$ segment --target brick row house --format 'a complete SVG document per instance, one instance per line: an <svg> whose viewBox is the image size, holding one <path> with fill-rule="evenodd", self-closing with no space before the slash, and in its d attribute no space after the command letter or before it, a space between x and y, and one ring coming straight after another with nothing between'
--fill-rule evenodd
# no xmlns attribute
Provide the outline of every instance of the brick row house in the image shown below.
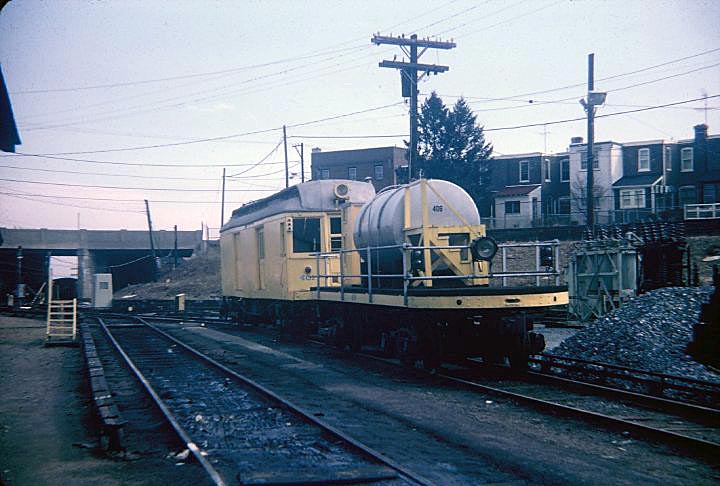
<svg viewBox="0 0 720 486"><path fill-rule="evenodd" d="M490 190L493 195L494 203L489 207L479 209L485 221L496 228L512 228L567 223L570 212L569 183L570 179L569 154L544 154L537 152L527 154L511 155L495 157L491 165Z"/></svg>
<svg viewBox="0 0 720 486"><path fill-rule="evenodd" d="M695 138L673 142L658 140L618 143L609 141L595 143L594 176L593 193L597 224L621 223L650 219L677 219L697 217L720 217L720 135L708 135L708 126L703 124L694 127ZM567 152L558 154L535 153L499 156L493 159L490 190L493 194L494 204L482 212L488 225L494 228L510 228L572 224L584 224L586 208L587 146L579 136L572 140Z"/></svg>
<svg viewBox="0 0 720 486"><path fill-rule="evenodd" d="M336 179L365 180L369 178L377 191L385 187L397 184L397 167L407 165L404 148L396 147L380 147L375 148L333 151L322 152L320 148L314 148L311 155L312 173L312 178L316 180L321 179Z"/></svg>
<svg viewBox="0 0 720 486"><path fill-rule="evenodd" d="M594 143L595 156L593 166L594 181L593 192L597 224L622 223L649 219L720 218L720 135L708 135L707 124L694 126L694 138L676 141L654 140L619 143L607 141ZM566 152L553 154L539 152L498 156L491 160L488 191L492 197L479 210L484 223L495 229L584 224L586 210L587 146L581 137L574 137ZM313 148L312 156L312 179L337 179L370 180L377 190L397 183L397 168L406 166L405 149L398 146L325 152Z"/></svg>

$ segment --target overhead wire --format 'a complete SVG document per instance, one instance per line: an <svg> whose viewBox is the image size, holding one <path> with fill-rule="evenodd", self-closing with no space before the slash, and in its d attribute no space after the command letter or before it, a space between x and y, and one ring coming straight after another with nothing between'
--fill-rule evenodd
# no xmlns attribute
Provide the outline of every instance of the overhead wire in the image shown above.
<svg viewBox="0 0 720 486"><path fill-rule="evenodd" d="M159 144L155 144L136 146L85 151L63 152L58 152L39 154L16 153L27 156L37 156L41 157L48 156L71 155L77 155L95 153L104 153L130 151L172 147L231 139L251 135L274 132L282 130L282 126L278 127L238 133L228 135L189 140L188 141ZM390 107L399 106L404 102L395 102L388 104L375 107L327 117L299 123L286 125L286 128L294 128L357 115L385 109ZM0 154L0 157L5 156L11 156L6 154ZM178 166L174 164L169 166Z"/></svg>

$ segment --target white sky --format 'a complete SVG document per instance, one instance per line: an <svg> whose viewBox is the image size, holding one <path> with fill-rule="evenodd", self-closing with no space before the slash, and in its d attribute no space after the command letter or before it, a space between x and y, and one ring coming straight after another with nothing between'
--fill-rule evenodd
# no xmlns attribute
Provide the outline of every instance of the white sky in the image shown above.
<svg viewBox="0 0 720 486"><path fill-rule="evenodd" d="M23 143L16 150L25 154L79 153L54 156L85 161L0 154L0 226L63 228L111 228L145 229L144 199L150 200L154 228L200 229L201 221L216 229L220 223L220 194L222 166L231 174L248 171L227 183L226 220L233 208L284 187L282 145L256 168L248 167L266 157L282 138L281 125L288 125L288 151L291 162L300 159L291 145L304 142L308 175L311 147L332 150L403 144L403 138L310 138L407 134L407 107L401 97L398 71L378 68L378 61L405 56L398 47L370 45L372 33L435 36L455 40L458 47L450 51L428 51L420 61L451 66L449 72L428 78L420 86L421 94L436 90L448 105L460 94L468 98L497 154L566 150L571 136L586 134L585 121L509 130L493 129L584 117L577 100L585 95L588 53L595 52L596 89L610 92L600 115L720 94L720 1L674 1L650 0L592 1L544 0L434 1L168 1L44 2L15 0L0 11L0 60ZM707 120L711 134L720 132L720 97L702 101L596 120L596 140L625 141L692 138L692 126ZM184 142L215 137L228 137L216 141L110 152L104 150ZM311 121L366 111L359 114L303 125ZM65 186L13 181L78 185Z"/></svg>

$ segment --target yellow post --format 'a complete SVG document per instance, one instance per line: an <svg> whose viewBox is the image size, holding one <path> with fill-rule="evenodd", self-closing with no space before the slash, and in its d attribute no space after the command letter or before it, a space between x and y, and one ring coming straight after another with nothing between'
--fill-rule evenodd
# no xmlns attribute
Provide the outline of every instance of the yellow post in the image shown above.
<svg viewBox="0 0 720 486"><path fill-rule="evenodd" d="M426 248L423 250L424 258L424 276L431 277L432 275L431 251L429 247L430 244L428 202L427 197L427 180L421 178L420 182L421 186L422 224L422 245ZM432 279L424 281L426 287L432 287Z"/></svg>

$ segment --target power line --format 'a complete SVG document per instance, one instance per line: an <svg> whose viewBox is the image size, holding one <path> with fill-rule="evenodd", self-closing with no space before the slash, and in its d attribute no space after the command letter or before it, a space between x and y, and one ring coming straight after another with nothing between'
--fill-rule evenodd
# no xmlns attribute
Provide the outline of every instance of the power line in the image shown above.
<svg viewBox="0 0 720 486"><path fill-rule="evenodd" d="M140 199L103 198L84 197L74 196L64 196L41 194L37 193L35 194L0 192L0 195L14 196L18 195L25 196L29 196L55 199L55 198L83 200L121 202L128 203L135 203L142 204L144 200ZM152 203L192 204L220 204L220 201L215 200L201 201L184 199L180 200L172 200L164 199L162 200L154 199L147 200ZM226 204L242 204L248 201L226 201ZM274 191L276 192L281 190L281 188L277 188L264 190L267 192ZM144 210L139 212L144 214Z"/></svg>
<svg viewBox="0 0 720 486"><path fill-rule="evenodd" d="M217 87L203 89L189 93L167 97L153 102L150 107L147 103L121 108L116 108L86 115L92 117L100 117L90 121L95 121L120 118L148 112L161 111L176 108L190 104L225 97L231 94L244 91L249 94L246 88L237 89L237 86L264 80L268 78L280 76L298 70L312 67L317 72L317 65L345 56L340 55L274 72L261 75ZM23 129L26 131L60 127L89 121L83 116L69 123L65 121L60 124L49 122L39 122L28 124L23 124ZM105 101L81 107L82 110L110 104L144 97L159 93L167 94L168 89L154 91ZM38 116L45 117L70 112L78 112L78 107L66 109L44 114ZM214 92L214 94L198 98L189 98L193 96L205 95ZM175 89L195 84L190 83L170 89ZM269 86L264 84L263 90ZM299 81L295 77L293 82Z"/></svg>
<svg viewBox="0 0 720 486"><path fill-rule="evenodd" d="M59 202L54 200L52 201L47 201L29 196L15 194L2 192L0 194L20 199L56 206L61 206L77 208L81 209L94 210L123 213L134 213L143 214L143 211L119 209L117 208L106 208L74 204Z"/></svg>
<svg viewBox="0 0 720 486"><path fill-rule="evenodd" d="M49 169L28 167L24 167L8 165L0 165L1 168L6 168L20 170L38 171L50 173L63 173L81 175L88 175L108 177L121 177L145 179L177 180L208 181L216 181L218 178L179 177L165 175L161 176L147 176L123 174L117 174L98 172L93 172L75 171L56 169Z"/></svg>
<svg viewBox="0 0 720 486"><path fill-rule="evenodd" d="M595 118L602 118L626 114L657 109L704 100L706 97L698 98L653 106L600 115L596 115ZM586 117L575 118L545 122L512 126L492 128L484 128L483 131L499 131L542 126L566 123L577 121L586 120ZM720 97L720 95L707 96L707 99L710 99Z"/></svg>
<svg viewBox="0 0 720 486"><path fill-rule="evenodd" d="M97 150L39 154L22 154L38 156L76 155L94 153L103 153L129 151L150 149L179 146L200 143L211 142L230 139L245 136L272 132L282 130L282 126L279 127L233 134L221 136L190 140L189 141L169 143L106 149ZM401 101L389 104L357 111L294 124L288 124L286 128L295 128L356 115L385 109L403 104Z"/></svg>
<svg viewBox="0 0 720 486"><path fill-rule="evenodd" d="M693 58L720 51L720 48L715 48L695 54L675 59L629 72L621 73L597 79L595 81L603 81L636 74L661 67ZM585 86L584 82L580 83L537 91L520 94L508 97L499 97L491 99L499 101L506 100L512 98L518 98L554 92L579 87Z"/></svg>
<svg viewBox="0 0 720 486"><path fill-rule="evenodd" d="M86 90L101 89L139 85L193 78L213 76L281 64L316 58L324 55L369 47L365 44L339 49L323 49L304 55L263 63L220 70L142 80L86 86L59 88L49 88L32 90L14 91L9 94L23 94L80 91ZM445 8L459 0L451 0L411 18L388 27L384 30L392 29ZM457 16L463 13L478 7L478 5L429 24L430 26ZM366 37L361 37L335 44L335 47L362 41Z"/></svg>
<svg viewBox="0 0 720 486"><path fill-rule="evenodd" d="M13 154L0 154L0 157L32 157L55 160L61 160L86 163L127 166L154 167L175 167L198 168L211 168L234 167L239 167L252 165L255 163L231 164L224 163L220 164L197 164L165 163L127 162L103 161L92 159L87 159L64 157L47 154L33 154L21 152L16 152ZM278 164L276 163L267 163L270 164Z"/></svg>
<svg viewBox="0 0 720 486"><path fill-rule="evenodd" d="M254 65L242 66L221 70L160 78L105 84L75 87L38 89L34 90L14 91L10 93L14 95L43 93L64 92L79 91L120 87L149 84L201 77L213 76L247 70L254 69L319 57L323 55L350 50L357 50L360 46L355 46L346 48L334 50L327 50L319 51L315 54L289 58Z"/></svg>
<svg viewBox="0 0 720 486"><path fill-rule="evenodd" d="M243 174L249 171L258 166L272 156L278 149L283 142L283 139L280 139L270 152L261 159L255 163L250 166L249 168L235 174L228 176L230 178Z"/></svg>
<svg viewBox="0 0 720 486"><path fill-rule="evenodd" d="M34 184L70 187L99 188L104 189L127 190L158 191L183 192L218 192L217 189L176 188L137 187L106 186L104 185L77 184L48 182L44 181L35 181L0 178L0 181ZM227 192L265 192L265 189L232 189Z"/></svg>
<svg viewBox="0 0 720 486"><path fill-rule="evenodd" d="M302 139L361 139L384 138L389 138L408 137L407 133L402 134L387 134L365 135L296 135L290 136L287 138Z"/></svg>

